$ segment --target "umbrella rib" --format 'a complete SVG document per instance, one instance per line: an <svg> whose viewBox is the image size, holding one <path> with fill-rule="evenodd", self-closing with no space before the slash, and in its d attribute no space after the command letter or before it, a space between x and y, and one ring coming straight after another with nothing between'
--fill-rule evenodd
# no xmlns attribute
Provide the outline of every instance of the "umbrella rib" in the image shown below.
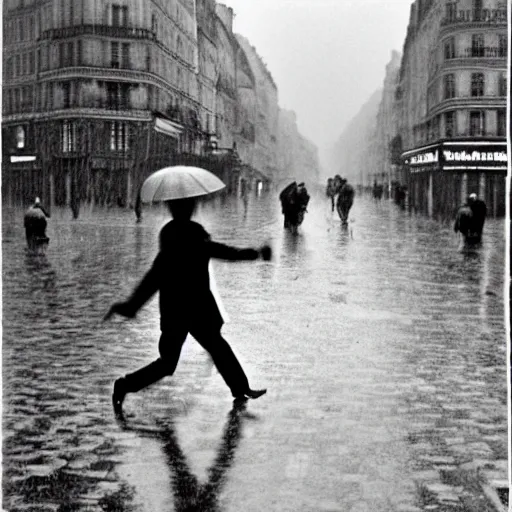
<svg viewBox="0 0 512 512"><path fill-rule="evenodd" d="M159 184L157 188L153 194L153 198L152 202L154 201L157 196L157 194L164 183L164 179L162 179ZM155 200L158 201L158 199Z"/></svg>
<svg viewBox="0 0 512 512"><path fill-rule="evenodd" d="M189 174L190 177L194 179L205 192L210 193L210 192L201 182L201 181L196 178L193 174Z"/></svg>

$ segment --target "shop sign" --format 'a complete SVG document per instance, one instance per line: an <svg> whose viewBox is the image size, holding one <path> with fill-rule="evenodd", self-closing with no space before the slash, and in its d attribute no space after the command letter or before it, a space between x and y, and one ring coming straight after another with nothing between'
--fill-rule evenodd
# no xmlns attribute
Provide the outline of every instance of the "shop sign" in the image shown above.
<svg viewBox="0 0 512 512"><path fill-rule="evenodd" d="M477 150L469 151L456 151L444 150L443 154L445 162L483 162L490 163L488 162L506 163L508 159L506 151L481 151Z"/></svg>
<svg viewBox="0 0 512 512"><path fill-rule="evenodd" d="M436 151L427 152L412 156L410 158L408 163L411 165L422 165L438 163L439 159L439 154L438 150L434 150Z"/></svg>

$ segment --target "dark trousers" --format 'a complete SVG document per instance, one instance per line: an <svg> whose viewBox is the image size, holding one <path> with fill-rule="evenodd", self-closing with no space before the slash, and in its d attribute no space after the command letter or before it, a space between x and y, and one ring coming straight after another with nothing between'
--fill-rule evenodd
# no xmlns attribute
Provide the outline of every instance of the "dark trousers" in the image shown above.
<svg viewBox="0 0 512 512"><path fill-rule="evenodd" d="M189 332L211 356L216 367L230 389L233 396L239 396L250 389L248 380L240 364L228 343L221 335L220 328L214 329L195 328ZM176 329L171 332L162 332L159 343L160 358L133 373L126 375L126 391L131 392L136 392L158 381L164 377L172 375L177 366L183 344L189 331L184 327L183 329Z"/></svg>

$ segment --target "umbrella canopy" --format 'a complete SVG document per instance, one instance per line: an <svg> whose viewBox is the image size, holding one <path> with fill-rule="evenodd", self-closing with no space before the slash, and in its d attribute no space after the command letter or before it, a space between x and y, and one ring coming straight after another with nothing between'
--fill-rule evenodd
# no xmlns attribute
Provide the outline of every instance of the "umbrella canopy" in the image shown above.
<svg viewBox="0 0 512 512"><path fill-rule="evenodd" d="M188 198L206 195L220 190L225 188L225 184L213 174L205 169L189 166L170 166L157 171L148 177L145 181L141 189L141 200L146 203Z"/></svg>

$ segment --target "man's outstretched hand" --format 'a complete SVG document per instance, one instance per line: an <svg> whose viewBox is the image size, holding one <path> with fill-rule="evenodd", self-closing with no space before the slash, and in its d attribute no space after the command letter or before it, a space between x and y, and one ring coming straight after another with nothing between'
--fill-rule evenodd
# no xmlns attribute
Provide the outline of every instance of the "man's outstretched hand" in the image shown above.
<svg viewBox="0 0 512 512"><path fill-rule="evenodd" d="M120 302L112 305L109 310L103 318L103 321L107 321L115 314L117 314L129 318L134 318L136 313L130 306L128 302Z"/></svg>
<svg viewBox="0 0 512 512"><path fill-rule="evenodd" d="M272 248L268 245L263 245L259 250L261 256L263 260L268 261L270 261L272 258Z"/></svg>

